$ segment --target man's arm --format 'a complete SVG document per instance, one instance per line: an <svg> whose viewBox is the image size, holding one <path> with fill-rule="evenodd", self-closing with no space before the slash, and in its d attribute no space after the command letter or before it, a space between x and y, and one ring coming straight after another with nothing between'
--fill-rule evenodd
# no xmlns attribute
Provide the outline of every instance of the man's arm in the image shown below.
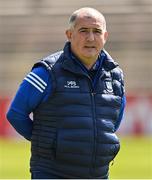
<svg viewBox="0 0 152 180"><path fill-rule="evenodd" d="M30 113L42 102L43 102L48 98L48 94L50 94L51 88L51 87L50 83L48 83L50 80L50 76L48 72L45 68L41 67L36 67L38 68L33 69L24 79L19 88L13 100L7 113L7 119L16 130L18 133L30 141L32 133L33 122L30 117Z"/></svg>
<svg viewBox="0 0 152 180"><path fill-rule="evenodd" d="M115 127L115 131L117 131L120 125L123 118L124 111L126 104L126 96L124 95L122 99L122 103L120 113L117 121Z"/></svg>

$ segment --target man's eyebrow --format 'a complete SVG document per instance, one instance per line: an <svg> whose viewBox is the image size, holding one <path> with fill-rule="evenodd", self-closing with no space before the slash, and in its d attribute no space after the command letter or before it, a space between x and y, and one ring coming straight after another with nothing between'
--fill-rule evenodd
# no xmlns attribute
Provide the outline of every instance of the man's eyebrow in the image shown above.
<svg viewBox="0 0 152 180"><path fill-rule="evenodd" d="M103 32L101 31L104 31L100 28L89 28L85 27L81 27L77 30L87 30L91 29L99 31Z"/></svg>
<svg viewBox="0 0 152 180"><path fill-rule="evenodd" d="M91 28L81 27L80 26L79 30L87 30Z"/></svg>
<svg viewBox="0 0 152 180"><path fill-rule="evenodd" d="M103 30L99 28L94 28L93 30L101 32L103 32Z"/></svg>

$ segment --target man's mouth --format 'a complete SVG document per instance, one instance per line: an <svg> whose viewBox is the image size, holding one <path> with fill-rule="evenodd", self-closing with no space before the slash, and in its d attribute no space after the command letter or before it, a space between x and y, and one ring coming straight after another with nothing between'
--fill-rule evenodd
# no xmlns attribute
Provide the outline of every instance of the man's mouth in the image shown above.
<svg viewBox="0 0 152 180"><path fill-rule="evenodd" d="M95 48L95 46L85 46L85 48L91 49Z"/></svg>

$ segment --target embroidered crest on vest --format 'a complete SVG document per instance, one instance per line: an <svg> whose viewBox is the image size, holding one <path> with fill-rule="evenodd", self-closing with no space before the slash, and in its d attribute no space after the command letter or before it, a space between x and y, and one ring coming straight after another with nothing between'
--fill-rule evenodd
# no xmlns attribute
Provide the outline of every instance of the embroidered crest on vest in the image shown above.
<svg viewBox="0 0 152 180"><path fill-rule="evenodd" d="M112 82L111 81L107 81L105 82L106 86L106 90L111 93L113 92Z"/></svg>

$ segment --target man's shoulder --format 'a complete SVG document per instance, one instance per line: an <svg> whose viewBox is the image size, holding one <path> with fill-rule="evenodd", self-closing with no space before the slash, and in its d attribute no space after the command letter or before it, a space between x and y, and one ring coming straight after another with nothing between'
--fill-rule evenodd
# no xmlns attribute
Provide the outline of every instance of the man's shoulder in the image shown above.
<svg viewBox="0 0 152 180"><path fill-rule="evenodd" d="M46 61L51 63L54 64L60 57L63 53L63 50L56 52L49 55L43 58L42 61Z"/></svg>
<svg viewBox="0 0 152 180"><path fill-rule="evenodd" d="M45 57L41 59L41 60L34 64L33 68L32 69L39 66L42 66L49 70L51 70L54 65L59 59L63 53L63 51L60 51L56 52Z"/></svg>

